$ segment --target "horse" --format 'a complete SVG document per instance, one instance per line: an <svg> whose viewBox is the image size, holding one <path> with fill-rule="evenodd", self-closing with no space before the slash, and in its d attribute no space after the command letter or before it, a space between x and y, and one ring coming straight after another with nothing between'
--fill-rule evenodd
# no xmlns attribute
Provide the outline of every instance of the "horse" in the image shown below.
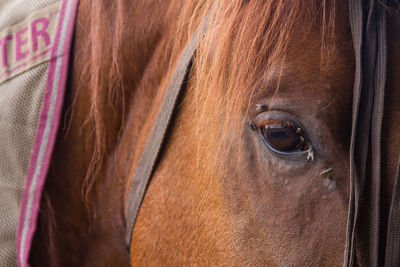
<svg viewBox="0 0 400 267"><path fill-rule="evenodd" d="M220 265L336 266L342 264L346 240L346 226L349 197L349 159L355 58L350 26L348 20L348 1L340 0L279 0L189 1L133 0L97 1L81 0L78 14L63 117L43 194L37 231L34 238L30 259L32 266ZM126 227L125 209L129 188L180 54L207 14L209 18L207 29L198 45L184 95L180 97L180 102L138 216L131 240L131 248L127 250L124 238ZM382 191L382 221L387 220L400 142L398 138L400 110L397 104L400 100L400 57L399 22L394 4L388 7L388 76L383 126ZM359 266L368 265L368 233L366 224L361 227L361 241L356 249ZM363 211L360 221L369 215ZM383 223L380 232L386 231Z"/></svg>

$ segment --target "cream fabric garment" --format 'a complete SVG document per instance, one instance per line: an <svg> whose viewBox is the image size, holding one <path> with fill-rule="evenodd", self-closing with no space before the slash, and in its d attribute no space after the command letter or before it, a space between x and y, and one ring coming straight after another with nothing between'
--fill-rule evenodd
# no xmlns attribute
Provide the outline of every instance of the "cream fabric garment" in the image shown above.
<svg viewBox="0 0 400 267"><path fill-rule="evenodd" d="M0 83L0 266L17 266L16 247L16 239L21 200L27 173L28 165L35 136L44 91L46 86L47 76L47 71L49 66L48 60L31 67L27 70L7 80ZM6 31L11 27L24 21L32 14L59 1L57 0L0 0L0 33Z"/></svg>

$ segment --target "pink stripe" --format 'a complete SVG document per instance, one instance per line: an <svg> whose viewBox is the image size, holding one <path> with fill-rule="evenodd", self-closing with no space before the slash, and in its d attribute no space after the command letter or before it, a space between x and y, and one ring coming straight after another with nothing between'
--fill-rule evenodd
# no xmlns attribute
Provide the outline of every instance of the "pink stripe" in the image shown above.
<svg viewBox="0 0 400 267"><path fill-rule="evenodd" d="M29 229L28 235L31 239L27 239L27 243L30 245L36 228L38 213L39 210L42 192L43 187L50 164L52 154L56 139L62 111L64 99L65 88L68 70L68 66L74 26L75 16L71 14L70 21L68 24L66 39L64 41L65 43L64 50L60 59L62 62L58 88L56 88L57 94L55 108L53 116L53 120L49 135L49 138L47 144L46 149L42 163L40 164L42 167L40 172L39 179L36 190L37 194L35 194L34 199L34 203L32 207L32 215L31 217L32 225ZM74 1L74 5L71 10L76 10L77 5L78 1Z"/></svg>
<svg viewBox="0 0 400 267"><path fill-rule="evenodd" d="M63 28L68 0L63 0L63 5L61 11L55 42L53 48L49 67L49 71L45 95L44 96L43 104L39 120L38 129L36 134L34 147L28 170L28 174L23 197L22 202L17 241L18 264L21 265L29 266L28 261L31 244L36 227L38 214L43 187L48 170L51 156L55 142L63 104L63 99L65 88L68 68L69 54L71 45L78 0L73 0L72 4L71 13L69 20L67 27L66 39L60 40ZM19 257L21 251L21 241L24 222L27 212L27 207L29 196L29 189L32 183L35 170L38 166L41 167L35 190L28 231L26 239L25 248L22 263ZM54 121L52 123L48 140L43 140L44 132L48 118L51 99L51 95L55 89L57 93L55 108L53 116ZM53 88L56 65L59 60L63 60L59 80L58 88ZM44 156L42 162L38 162L38 156L42 142L47 142ZM57 55L60 44L60 41L64 42L64 49L61 55Z"/></svg>
<svg viewBox="0 0 400 267"><path fill-rule="evenodd" d="M8 70L0 74L0 79L6 75L12 74L15 71L25 66L38 58L42 57L43 56L52 50L52 48L50 48L46 50L35 56L31 58L26 62L19 65L10 70Z"/></svg>
<svg viewBox="0 0 400 267"><path fill-rule="evenodd" d="M55 43L53 46L52 55L50 61L49 67L49 71L45 93L41 111L38 124L38 129L36 133L35 142L28 169L27 180L25 185L24 192L21 204L21 214L19 219L19 223L17 239L17 257L19 266L27 265L30 247L30 243L26 242L25 249L25 253L23 256L23 262L20 260L22 236L29 197L29 189L32 183L33 178L37 162L44 131L46 123L46 120L52 88L53 83L54 79L54 74L58 57L57 58L58 48L62 27L63 21L65 14L67 0L65 0L62 7L61 14L59 19Z"/></svg>

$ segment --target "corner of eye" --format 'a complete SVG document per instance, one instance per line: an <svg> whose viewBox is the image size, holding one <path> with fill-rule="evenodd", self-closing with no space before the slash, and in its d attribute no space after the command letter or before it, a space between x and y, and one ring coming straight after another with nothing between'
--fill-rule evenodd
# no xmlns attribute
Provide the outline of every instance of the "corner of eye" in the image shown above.
<svg viewBox="0 0 400 267"><path fill-rule="evenodd" d="M249 119L248 124L248 125L252 131L256 131L257 130L257 126L251 121Z"/></svg>

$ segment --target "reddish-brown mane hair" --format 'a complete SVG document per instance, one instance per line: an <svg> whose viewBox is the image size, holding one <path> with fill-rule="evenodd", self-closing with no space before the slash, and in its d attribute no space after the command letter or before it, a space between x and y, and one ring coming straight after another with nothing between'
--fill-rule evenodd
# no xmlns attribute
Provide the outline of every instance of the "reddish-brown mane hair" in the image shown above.
<svg viewBox="0 0 400 267"><path fill-rule="evenodd" d="M125 117L130 98L134 93L134 89L138 87L146 67L145 65L139 67L138 64L121 64L134 53L140 53L147 55L146 51L136 51L132 49L133 45L148 29L132 29L130 25L136 10L140 11L146 1L136 1L134 6L129 1L118 0L114 1L88 1L81 4L89 5L83 9L89 10L90 18L90 25L87 29L87 51L90 55L86 67L86 71L82 74L88 82L86 89L89 90L90 102L90 112L87 117L85 126L91 129L94 142L92 160L88 170L83 189L85 195L92 187L94 178L104 166L104 162L111 153L110 148L116 146L125 122ZM159 24L155 23L147 27L154 28L161 33L163 30ZM157 43L148 40L148 50L153 51ZM118 134L115 133L115 129L119 129ZM150 61L144 58L143 62Z"/></svg>

